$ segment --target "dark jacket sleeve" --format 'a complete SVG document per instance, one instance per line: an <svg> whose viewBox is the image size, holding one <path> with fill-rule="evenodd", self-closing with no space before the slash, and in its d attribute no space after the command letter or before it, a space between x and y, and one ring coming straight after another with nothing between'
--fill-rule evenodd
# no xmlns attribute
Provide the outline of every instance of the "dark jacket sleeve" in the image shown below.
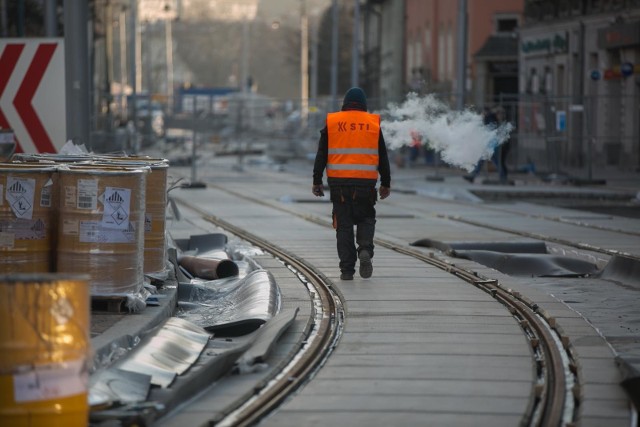
<svg viewBox="0 0 640 427"><path fill-rule="evenodd" d="M388 187L390 188L391 177L390 174L390 165L386 145L382 131L380 129L379 144L379 162L378 171L380 175L381 186Z"/></svg>
<svg viewBox="0 0 640 427"><path fill-rule="evenodd" d="M327 129L325 126L320 132L320 138L318 143L318 147L315 159L313 171L313 185L323 185L323 175L328 159L328 136Z"/></svg>

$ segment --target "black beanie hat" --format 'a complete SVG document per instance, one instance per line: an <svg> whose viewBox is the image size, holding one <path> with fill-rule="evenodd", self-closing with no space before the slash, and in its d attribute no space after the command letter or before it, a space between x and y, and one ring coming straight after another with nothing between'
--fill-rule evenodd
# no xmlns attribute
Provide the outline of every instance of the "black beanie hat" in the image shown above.
<svg viewBox="0 0 640 427"><path fill-rule="evenodd" d="M347 91L344 97L342 108L342 110L358 110L367 111L367 106L366 95L362 89L358 87L353 87Z"/></svg>

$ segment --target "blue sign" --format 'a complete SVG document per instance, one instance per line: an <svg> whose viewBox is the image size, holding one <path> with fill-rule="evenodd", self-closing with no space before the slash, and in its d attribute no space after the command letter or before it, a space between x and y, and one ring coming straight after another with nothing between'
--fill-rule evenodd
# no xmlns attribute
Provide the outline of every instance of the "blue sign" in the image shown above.
<svg viewBox="0 0 640 427"><path fill-rule="evenodd" d="M596 81L600 79L601 78L601 74L599 70L592 70L590 76L592 80Z"/></svg>
<svg viewBox="0 0 640 427"><path fill-rule="evenodd" d="M556 111L556 130L560 132L562 132L566 130L566 111Z"/></svg>
<svg viewBox="0 0 640 427"><path fill-rule="evenodd" d="M623 77L627 77L633 74L634 70L634 66L630 62L626 62L620 65L620 71Z"/></svg>

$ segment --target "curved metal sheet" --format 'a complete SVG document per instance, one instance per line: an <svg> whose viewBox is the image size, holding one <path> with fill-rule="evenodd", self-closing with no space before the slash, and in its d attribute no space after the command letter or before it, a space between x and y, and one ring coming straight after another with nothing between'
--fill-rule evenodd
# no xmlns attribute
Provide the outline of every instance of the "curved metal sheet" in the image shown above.
<svg viewBox="0 0 640 427"><path fill-rule="evenodd" d="M596 274L599 270L595 264L582 260L574 258L545 254L517 254L478 250L463 250L461 251L453 251L453 255L459 258L469 259L506 274L514 276L559 277L574 277Z"/></svg>
<svg viewBox="0 0 640 427"><path fill-rule="evenodd" d="M100 371L90 376L89 399L89 404L93 407L97 406L110 405L114 403L132 403L145 401L149 392L151 377L146 374L120 370L115 368Z"/></svg>
<svg viewBox="0 0 640 427"><path fill-rule="evenodd" d="M151 376L151 383L163 387L168 387L173 381L177 375L181 375L191 367L199 357L210 338L210 334L194 325L189 325L187 321L183 319L168 318L163 325L155 329L144 337L140 343L125 357L119 360L114 364L114 368L126 371L145 374Z"/></svg>
<svg viewBox="0 0 640 427"><path fill-rule="evenodd" d="M280 291L274 278L270 272L261 269L253 271L239 281L225 283L223 290L205 285L191 285L190 296L188 300L179 298L178 304L180 309L178 316L218 335L233 336L243 335L256 329L276 314L280 310L281 298ZM180 283L179 288L184 285Z"/></svg>
<svg viewBox="0 0 640 427"><path fill-rule="evenodd" d="M481 250L505 253L532 253L543 254L548 252L545 242L541 241L508 241L486 242L447 242L425 238L411 243L412 246L425 247L431 247L445 252L469 250Z"/></svg>
<svg viewBox="0 0 640 427"><path fill-rule="evenodd" d="M597 277L607 280L616 281L640 290L640 261L633 258L620 255L614 255L609 261Z"/></svg>

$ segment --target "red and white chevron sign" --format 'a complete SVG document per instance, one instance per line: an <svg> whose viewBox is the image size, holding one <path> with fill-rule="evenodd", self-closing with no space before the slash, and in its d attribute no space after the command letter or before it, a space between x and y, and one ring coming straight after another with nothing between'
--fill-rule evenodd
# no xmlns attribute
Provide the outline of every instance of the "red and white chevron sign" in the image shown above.
<svg viewBox="0 0 640 427"><path fill-rule="evenodd" d="M43 38L37 39L15 38L0 39L0 127L13 129L17 141L16 152L39 153L54 153L64 145L66 136L65 69L64 60L64 38Z"/></svg>

